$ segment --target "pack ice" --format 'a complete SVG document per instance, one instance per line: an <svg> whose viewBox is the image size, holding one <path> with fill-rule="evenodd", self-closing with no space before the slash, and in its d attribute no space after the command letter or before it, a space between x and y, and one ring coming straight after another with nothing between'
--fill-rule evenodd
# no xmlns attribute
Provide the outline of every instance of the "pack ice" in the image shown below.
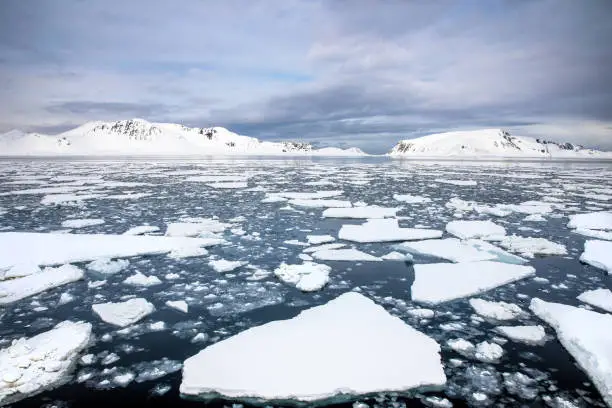
<svg viewBox="0 0 612 408"><path fill-rule="evenodd" d="M392 242L438 238L442 236L442 231L432 229L400 228L397 219L390 218L386 219L369 219L364 224L358 225L343 225L338 234L339 239L362 243L375 242Z"/></svg>
<svg viewBox="0 0 612 408"><path fill-rule="evenodd" d="M12 279L0 280L0 305L14 302L19 300L45 291L68 283L74 282L83 278L83 271L78 267L71 265L63 265L56 268L48 267L41 270L38 268L34 269L34 273L25 276Z"/></svg>
<svg viewBox="0 0 612 408"><path fill-rule="evenodd" d="M597 307L606 311L612 313L612 291L608 289L601 288L584 292L577 297L577 299L592 306Z"/></svg>
<svg viewBox="0 0 612 408"><path fill-rule="evenodd" d="M305 310L292 319L272 322L252 328L206 348L185 361L180 392L186 395L204 397L217 394L227 398L273 401L315 402L332 398L383 392L400 392L422 387L444 385L446 380L440 356L440 346L432 339L406 324L366 297L355 292L348 292L325 304ZM237 365L257 368L257 375L248 370L236 370Z"/></svg>
<svg viewBox="0 0 612 408"><path fill-rule="evenodd" d="M612 274L612 242L608 241L594 240L589 240L585 242L584 251L580 257L580 261L587 263L597 268L602 269L608 272L608 274Z"/></svg>
<svg viewBox="0 0 612 408"><path fill-rule="evenodd" d="M448 260L454 262L474 262L479 261L492 260L509 263L520 264L525 263L527 260L511 254L485 241L473 239L462 241L456 238L447 238L445 239L431 239L420 241L402 243L395 246L394 248L416 254L420 254Z"/></svg>
<svg viewBox="0 0 612 408"><path fill-rule="evenodd" d="M469 221L459 220L461 221L451 221L446 226L446 231L455 236L462 239L489 239L506 235L506 229L490 221L473 220Z"/></svg>
<svg viewBox="0 0 612 408"><path fill-rule="evenodd" d="M144 298L134 298L123 302L114 303L110 302L109 303L93 304L92 307L93 311L104 321L108 323L122 327L135 323L151 313L155 310L154 306Z"/></svg>
<svg viewBox="0 0 612 408"><path fill-rule="evenodd" d="M7 348L0 350L0 405L9 404L63 384L69 379L67 376L74 365L79 352L86 347L90 340L92 327L90 323L65 321L50 330L37 335L28 339L24 338L15 341Z"/></svg>

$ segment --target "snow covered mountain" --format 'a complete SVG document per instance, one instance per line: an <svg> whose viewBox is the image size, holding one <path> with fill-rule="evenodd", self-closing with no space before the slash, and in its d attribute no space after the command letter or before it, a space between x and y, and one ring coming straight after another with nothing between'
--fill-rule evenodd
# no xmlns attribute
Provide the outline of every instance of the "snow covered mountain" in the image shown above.
<svg viewBox="0 0 612 408"><path fill-rule="evenodd" d="M357 148L343 149L335 148L313 149L309 143L293 142L269 142L246 136L239 135L221 127L201 128L192 128L177 124L163 123L151 123L141 119L132 119L113 122L89 122L76 128L57 135L46 135L34 133L26 133L16 130L0 135L0 156L33 155L205 155L281 155L285 154L339 156L362 156L364 152Z"/></svg>
<svg viewBox="0 0 612 408"><path fill-rule="evenodd" d="M388 154L393 157L451 157L455 156L474 157L514 157L537 158L612 158L612 152L604 152L585 148L582 146L569 143L560 143L521 136L514 136L505 130L497 129L484 129L472 131L458 131L433 134L413 139L400 141Z"/></svg>

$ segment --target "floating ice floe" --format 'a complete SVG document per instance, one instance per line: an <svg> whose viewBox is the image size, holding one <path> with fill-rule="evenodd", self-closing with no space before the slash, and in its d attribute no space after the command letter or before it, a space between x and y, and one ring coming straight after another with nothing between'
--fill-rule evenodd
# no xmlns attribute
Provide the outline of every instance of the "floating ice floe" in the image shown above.
<svg viewBox="0 0 612 408"><path fill-rule="evenodd" d="M389 253L382 256L381 259L391 261L397 261L412 262L414 258L411 254L406 253L402 253L395 251L393 251Z"/></svg>
<svg viewBox="0 0 612 408"><path fill-rule="evenodd" d="M230 261L223 259L219 259L217 260L212 260L208 263L210 267L214 270L219 273L225 273L230 272L247 264L249 262L241 261Z"/></svg>
<svg viewBox="0 0 612 408"><path fill-rule="evenodd" d="M307 200L324 199L339 196L343 194L343 190L329 190L327 191L322 191L307 193L309 192L290 192L268 193L266 199L278 198L278 197L290 200Z"/></svg>
<svg viewBox="0 0 612 408"><path fill-rule="evenodd" d="M320 250L312 253L312 257L319 260L336 261L381 261L381 259L377 257L350 247L349 249L334 249Z"/></svg>
<svg viewBox="0 0 612 408"><path fill-rule="evenodd" d="M406 195L394 194L392 198L398 201L410 204L418 204L427 203L432 201L430 198L421 196L411 195Z"/></svg>
<svg viewBox="0 0 612 408"><path fill-rule="evenodd" d="M282 281L286 283L294 286L298 289L305 292L310 292L320 290L328 283L331 270L329 266L312 262L304 262L303 264L293 265L282 263L279 267L274 270L274 274Z"/></svg>
<svg viewBox="0 0 612 408"><path fill-rule="evenodd" d="M181 300L175 301L170 301L170 300L165 302L166 305L170 307L185 313L189 312L188 311L188 305L185 301Z"/></svg>
<svg viewBox="0 0 612 408"><path fill-rule="evenodd" d="M71 220L66 220L62 222L61 226L64 228L82 228L84 227L100 225L105 223L104 219L69 219Z"/></svg>
<svg viewBox="0 0 612 408"><path fill-rule="evenodd" d="M244 183L248 181L251 176L248 175L235 174L237 175L197 175L186 177L185 180L187 182L215 183L236 182L242 182Z"/></svg>
<svg viewBox="0 0 612 408"><path fill-rule="evenodd" d="M612 241L612 231L605 231L590 229L584 229L581 228L573 230L573 232L587 237L594 238L602 240L607 240Z"/></svg>
<svg viewBox="0 0 612 408"><path fill-rule="evenodd" d="M119 259L114 261L109 258L101 258L91 262L86 266L88 270L96 272L102 274L107 275L111 275L120 272L125 269L129 266L129 261L124 259Z"/></svg>
<svg viewBox="0 0 612 408"><path fill-rule="evenodd" d="M546 334L544 328L540 325L528 325L524 326L496 326L495 331L516 342L524 343L530 345L538 345L543 344L546 340Z"/></svg>
<svg viewBox="0 0 612 408"><path fill-rule="evenodd" d="M353 206L350 201L341 200L325 199L294 199L289 201L289 204L299 207L312 208L349 208Z"/></svg>
<svg viewBox="0 0 612 408"><path fill-rule="evenodd" d="M313 245L317 245L331 242L336 241L334 237L330 235L307 235L306 237L309 244Z"/></svg>
<svg viewBox="0 0 612 408"><path fill-rule="evenodd" d="M218 182L205 184L209 187L219 189L241 189L249 187L247 182L243 182L237 181L231 182L227 181L229 182Z"/></svg>
<svg viewBox="0 0 612 408"><path fill-rule="evenodd" d="M552 242L544 238L523 237L519 236L514 235L508 236L499 241L500 246L512 252L516 252L525 257L532 257L537 254L546 255L563 255L567 254L567 250L564 245Z"/></svg>
<svg viewBox="0 0 612 408"><path fill-rule="evenodd" d="M461 180L441 179L436 179L433 181L440 183L453 185L458 186L475 186L478 184L477 181L471 180Z"/></svg>
<svg viewBox="0 0 612 408"><path fill-rule="evenodd" d="M104 194L50 194L43 197L40 204L47 205L75 204L76 204L82 201L98 198L104 197Z"/></svg>
<svg viewBox="0 0 612 408"><path fill-rule="evenodd" d="M395 245L395 248L416 254L420 254L449 260L453 262L470 262L492 260L508 263L519 264L526 263L526 260L517 256L511 254L487 242L479 240L468 240L462 241L456 238L447 238L445 239L432 239L420 241L408 242Z"/></svg>
<svg viewBox="0 0 612 408"><path fill-rule="evenodd" d="M594 240L589 240L585 242L584 251L580 257L580 261L584 262L597 268L602 269L612 275L612 242L608 241Z"/></svg>
<svg viewBox="0 0 612 408"><path fill-rule="evenodd" d="M604 211L596 212L579 214L569 215L570 220L567 225L569 228L576 229L601 230L612 230L612 212Z"/></svg>
<svg viewBox="0 0 612 408"><path fill-rule="evenodd" d="M498 237L502 237L506 235L506 229L490 221L481 221L477 220L471 221L462 221L451 221L446 226L446 231L451 234L461 239L481 239L485 240Z"/></svg>
<svg viewBox="0 0 612 408"><path fill-rule="evenodd" d="M340 230L338 236L341 239L360 243L375 242L392 242L438 238L442 236L442 231L432 229L400 228L397 219L371 219L360 225L343 225Z"/></svg>
<svg viewBox="0 0 612 408"><path fill-rule="evenodd" d="M93 311L104 321L111 324L123 327L133 324L152 313L155 309L153 305L144 298L133 298L123 302L94 304L92 306Z"/></svg>
<svg viewBox="0 0 612 408"><path fill-rule="evenodd" d="M69 381L69 374L74 366L79 353L86 347L90 340L92 327L89 323L81 322L63 321L50 330L27 339L23 338L15 341L7 348L0 350L0 405L6 405L61 385Z"/></svg>
<svg viewBox="0 0 612 408"><path fill-rule="evenodd" d="M123 283L135 286L152 286L157 285L163 283L158 277L151 275L148 276L138 271L135 274L130 276L123 281Z"/></svg>
<svg viewBox="0 0 612 408"><path fill-rule="evenodd" d="M226 242L222 239L216 238L194 238L151 236L136 236L101 234L61 234L18 232L5 232L0 234L0 270L21 264L26 260L34 265L56 265L74 262L92 261L101 258L120 258L148 254L160 254L189 247L206 247Z"/></svg>
<svg viewBox="0 0 612 408"><path fill-rule="evenodd" d="M612 291L608 289L602 288L584 292L577 297L577 299L592 306L597 307L606 311L612 313Z"/></svg>
<svg viewBox="0 0 612 408"><path fill-rule="evenodd" d="M142 235L150 233L159 232L160 228L156 226L149 226L145 225L143 226L139 226L133 227L124 232L123 235Z"/></svg>
<svg viewBox="0 0 612 408"><path fill-rule="evenodd" d="M340 243L328 243L330 244L326 244L315 246L310 247L303 249L304 254L305 253L313 253L318 251L322 251L331 250L342 248L346 246L346 244Z"/></svg>
<svg viewBox="0 0 612 408"><path fill-rule="evenodd" d="M59 267L49 267L45 268L39 272L22 277L0 281L0 304L8 304L62 285L77 281L83 278L83 272L80 268L67 264Z"/></svg>
<svg viewBox="0 0 612 408"><path fill-rule="evenodd" d="M612 407L612 315L599 313L572 306L548 302L535 298L531 300L530 310L540 318L555 329L558 339L565 348L573 357L593 382L607 405Z"/></svg>
<svg viewBox="0 0 612 408"><path fill-rule="evenodd" d="M397 212L402 208L397 208L373 206L360 206L362 207L342 208L329 208L324 210L322 216L326 218L338 218L361 219L374 219L395 217Z"/></svg>
<svg viewBox="0 0 612 408"><path fill-rule="evenodd" d="M518 306L516 304L504 302L493 302L482 299L475 299L469 299L469 304L475 311L479 315L490 319L502 321L509 320L513 320L526 315L526 312L524 311Z"/></svg>
<svg viewBox="0 0 612 408"><path fill-rule="evenodd" d="M412 301L428 304L434 304L482 293L500 286L534 275L536 270L531 266L517 265L487 261L468 262L453 264L448 263L420 264L414 265L415 279L411 287Z"/></svg>
<svg viewBox="0 0 612 408"><path fill-rule="evenodd" d="M186 258L204 256L208 254L208 252L205 248L199 247L183 247L185 248L175 249L168 253L167 257L174 259L182 259Z"/></svg>
<svg viewBox="0 0 612 408"><path fill-rule="evenodd" d="M407 325L361 294L349 291L324 305L305 310L293 319L272 322L252 328L206 348L185 361L180 389L182 394L203 397L220 395L226 398L265 401L294 401L310 403L340 397L344 399L381 392L401 392L424 387L443 386L446 380L440 357L440 347L433 339ZM248 366L259 367L257 375L235 368L237 363ZM373 370L380 374L372 377Z"/></svg>
<svg viewBox="0 0 612 408"><path fill-rule="evenodd" d="M195 237L209 233L219 233L224 231L231 226L231 224L223 223L215 219L196 219L192 221L171 223L167 224L167 229L165 235L169 237Z"/></svg>

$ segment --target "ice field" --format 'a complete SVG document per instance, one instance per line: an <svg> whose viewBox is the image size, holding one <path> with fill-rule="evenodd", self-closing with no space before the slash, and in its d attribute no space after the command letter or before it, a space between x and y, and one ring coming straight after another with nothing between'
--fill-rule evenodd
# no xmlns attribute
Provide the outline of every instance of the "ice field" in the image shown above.
<svg viewBox="0 0 612 408"><path fill-rule="evenodd" d="M612 407L612 162L502 162L399 161L382 158L213 159L0 159L0 404L17 407L114 406L242 406L443 407L462 406Z"/></svg>

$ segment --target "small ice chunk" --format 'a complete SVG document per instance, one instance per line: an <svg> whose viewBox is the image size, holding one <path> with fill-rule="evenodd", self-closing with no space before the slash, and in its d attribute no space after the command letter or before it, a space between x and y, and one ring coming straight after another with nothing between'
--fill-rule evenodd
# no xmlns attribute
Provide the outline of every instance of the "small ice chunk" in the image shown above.
<svg viewBox="0 0 612 408"><path fill-rule="evenodd" d="M129 372L126 373L117 375L113 377L113 383L114 383L122 387L126 387L128 385L134 380L136 374Z"/></svg>
<svg viewBox="0 0 612 408"><path fill-rule="evenodd" d="M303 311L292 319L271 322L242 332L205 349L185 361L180 392L185 395L200 396L215 394L234 399L291 400L306 403L329 399L347 392L359 396L391 391L400 392L422 387L445 385L446 378L440 359L440 347L434 340L414 329L364 296L355 292L348 292L325 304ZM259 366L257 375L236 368L237 362L245 366ZM385 375L372 376L372 369ZM388 367L380 371L382 362ZM363 331L364 326L376 329Z"/></svg>
<svg viewBox="0 0 612 408"><path fill-rule="evenodd" d="M208 254L208 252L205 248L192 246L187 246L189 247L178 248L171 251L167 256L173 259L182 259L186 258L204 256Z"/></svg>
<svg viewBox="0 0 612 408"><path fill-rule="evenodd" d="M406 312L412 316L417 318L424 319L430 319L434 317L435 313L433 310L424 308L416 308L414 309L408 309Z"/></svg>
<svg viewBox="0 0 612 408"><path fill-rule="evenodd" d="M159 232L160 228L156 226L152 226L144 225L143 226L139 226L133 227L124 232L123 235L129 235L133 236L142 235L150 233Z"/></svg>
<svg viewBox="0 0 612 408"><path fill-rule="evenodd" d="M56 268L48 267L38 273L19 278L0 281L0 305L14 302L59 286L74 282L83 278L83 270L73 265L67 264Z"/></svg>
<svg viewBox="0 0 612 408"><path fill-rule="evenodd" d="M540 325L530 325L528 326L498 326L494 330L514 341L532 345L544 344L546 337L545 329Z"/></svg>
<svg viewBox="0 0 612 408"><path fill-rule="evenodd" d="M130 276L123 281L123 283L136 286L152 286L157 285L163 283L158 277L151 275L147 276L140 272L136 272L135 274Z"/></svg>
<svg viewBox="0 0 612 408"><path fill-rule="evenodd" d="M183 312L186 313L188 312L188 305L185 301L181 300L175 301L170 301L170 300L165 302L166 305L170 307Z"/></svg>
<svg viewBox="0 0 612 408"><path fill-rule="evenodd" d="M358 250L353 248L348 249L320 250L312 253L312 257L319 260L336 261L381 261L381 259L377 257Z"/></svg>
<svg viewBox="0 0 612 408"><path fill-rule="evenodd" d="M329 208L322 212L323 217L328 218L341 218L364 219L378 219L394 217L401 208L393 207L392 208L376 206L362 206L364 207L341 208Z"/></svg>
<svg viewBox="0 0 612 408"><path fill-rule="evenodd" d="M484 292L502 285L526 278L535 274L535 270L532 266L517 265L487 261L480 262L469 262L454 264L445 263L425 264L414 264L415 278L411 288L413 301L429 304L435 304Z"/></svg>
<svg viewBox="0 0 612 408"><path fill-rule="evenodd" d="M308 248L306 248L302 251L305 253L313 253L318 251L322 251L333 250L345 247L346 245L347 244L339 243L332 243L328 244L325 244L317 246L313 246Z"/></svg>
<svg viewBox="0 0 612 408"><path fill-rule="evenodd" d="M334 237L330 235L307 235L307 240L309 244L313 245L317 245L331 242L336 241Z"/></svg>
<svg viewBox="0 0 612 408"><path fill-rule="evenodd" d="M602 269L612 275L612 242L597 240L589 240L585 242L584 251L580 257L580 261L584 262L597 268Z"/></svg>
<svg viewBox="0 0 612 408"><path fill-rule="evenodd" d="M294 285L296 288L305 292L317 291L324 287L329 282L329 275L331 268L326 265L310 262L306 262L300 265L293 265L282 263L278 268L274 270L274 274L282 281L288 284Z"/></svg>
<svg viewBox="0 0 612 408"><path fill-rule="evenodd" d="M102 320L108 323L122 327L130 325L140 320L150 314L155 310L154 306L144 298L133 298L124 302L93 304L92 308L95 313L99 315Z"/></svg>
<svg viewBox="0 0 612 408"><path fill-rule="evenodd" d="M515 252L527 257L532 257L536 254L549 255L564 255L568 253L564 245L552 242L544 238L522 237L513 235L503 238L499 243L500 246L512 252Z"/></svg>
<svg viewBox="0 0 612 408"><path fill-rule="evenodd" d="M298 257L300 260L307 261L313 261L313 257L307 254L301 253L303 254L299 254Z"/></svg>
<svg viewBox="0 0 612 408"><path fill-rule="evenodd" d="M525 311L515 304L503 302L493 302L481 299L475 299L469 299L469 303L478 315L491 319L500 321L509 320L513 320L526 315Z"/></svg>
<svg viewBox="0 0 612 408"><path fill-rule="evenodd" d="M405 194L407 195L394 194L393 197L396 201L399 201L410 204L419 204L431 202L431 198L421 196L411 195Z"/></svg>
<svg viewBox="0 0 612 408"><path fill-rule="evenodd" d="M241 261L230 261L223 259L213 260L208 263L210 267L214 270L219 273L225 273L230 272L247 264L249 262Z"/></svg>
<svg viewBox="0 0 612 408"><path fill-rule="evenodd" d="M107 275L111 275L120 272L125 269L130 265L128 260L119 259L114 261L109 258L100 258L87 264L87 269L101 274Z"/></svg>
<svg viewBox="0 0 612 408"><path fill-rule="evenodd" d="M183 367L181 362L174 360L170 360L166 358L162 358L161 360L156 360L147 362L137 363L132 367L134 371L138 373L135 381L139 383L155 380L174 372L178 371Z"/></svg>
<svg viewBox="0 0 612 408"><path fill-rule="evenodd" d="M289 201L289 204L299 207L312 208L349 208L353 206L350 201L330 199L294 199Z"/></svg>
<svg viewBox="0 0 612 408"><path fill-rule="evenodd" d="M588 304L602 309L608 312L612 313L612 291L608 289L602 288L584 292L577 297L577 299L583 302Z"/></svg>
<svg viewBox="0 0 612 408"><path fill-rule="evenodd" d="M461 239L482 239L486 240L492 238L506 236L506 229L490 221L480 221L476 220L472 221L467 221L461 220L459 221L451 221L446 226L446 231L451 234Z"/></svg>
<svg viewBox="0 0 612 408"><path fill-rule="evenodd" d="M453 403L447 399L442 397L432 396L428 396L422 399L422 401L426 406L434 408L453 408Z"/></svg>
<svg viewBox="0 0 612 408"><path fill-rule="evenodd" d="M540 214L531 214L524 218L523 221L530 222L546 222L546 219Z"/></svg>
<svg viewBox="0 0 612 408"><path fill-rule="evenodd" d="M380 259L392 261L397 261L412 262L414 258L411 254L407 253L402 253L395 251L394 251L382 256Z"/></svg>
<svg viewBox="0 0 612 408"><path fill-rule="evenodd" d="M440 183L453 185L458 186L475 186L477 185L477 181L471 180L462 180L446 179L442 179L438 178L433 181Z"/></svg>
<svg viewBox="0 0 612 408"><path fill-rule="evenodd" d="M474 357L478 360L487 363L495 363L500 360L504 353L503 348L497 344L484 341L477 344L474 351Z"/></svg>
<svg viewBox="0 0 612 408"><path fill-rule="evenodd" d="M204 218L200 219L195 219L191 222L179 222L167 224L167 229L165 235L169 237L195 237L209 233L220 233L231 227L231 224L223 223L215 219L209 219Z"/></svg>
<svg viewBox="0 0 612 408"><path fill-rule="evenodd" d="M595 212L570 215L569 217L570 221L567 223L568 228L577 229L604 230L612 230L612 212L606 211L599 212Z"/></svg>
<svg viewBox="0 0 612 408"><path fill-rule="evenodd" d="M442 231L430 229L404 228L400 228L397 219L388 218L390 219L371 219L360 225L343 225L340 230L338 236L341 239L360 243L377 242L390 242L416 240L438 238L442 236Z"/></svg>
<svg viewBox="0 0 612 408"><path fill-rule="evenodd" d="M470 356L474 353L475 347L473 343L467 340L459 338L460 339L451 339L447 341L447 345L453 350L458 353L464 356Z"/></svg>
<svg viewBox="0 0 612 408"><path fill-rule="evenodd" d="M65 292L63 293L62 293L58 301L58 305L63 305L72 302L75 298L74 296L69 293Z"/></svg>
<svg viewBox="0 0 612 408"><path fill-rule="evenodd" d="M102 219L72 219L61 222L62 228L82 228L84 227L100 225L106 222Z"/></svg>

